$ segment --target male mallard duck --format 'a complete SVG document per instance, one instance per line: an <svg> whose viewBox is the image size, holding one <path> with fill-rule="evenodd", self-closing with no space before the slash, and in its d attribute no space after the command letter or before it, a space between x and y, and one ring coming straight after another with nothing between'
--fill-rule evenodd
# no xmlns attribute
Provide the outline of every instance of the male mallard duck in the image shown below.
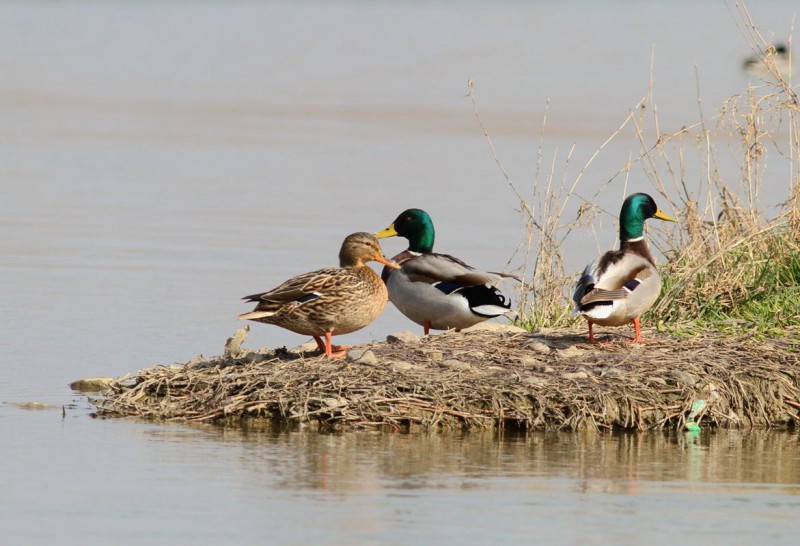
<svg viewBox="0 0 800 546"><path fill-rule="evenodd" d="M792 70L791 55L788 46L782 43L767 46L763 55L760 54L751 56L745 59L743 63L743 68L749 75L764 80L769 80L773 78L772 71L769 66L774 62L774 68L781 77L786 79L791 77Z"/></svg>
<svg viewBox="0 0 800 546"><path fill-rule="evenodd" d="M590 342L596 342L592 329L594 323L606 326L618 326L633 322L635 330L634 342L642 342L639 317L653 305L660 293L661 283L655 263L643 234L645 220L652 218L675 222L674 218L660 211L651 196L643 193L636 193L625 199L620 214L620 250L607 252L599 259L586 267L578 283L573 297L577 311L588 320Z"/></svg>
<svg viewBox="0 0 800 546"><path fill-rule="evenodd" d="M239 316L239 320L251 320L279 326L300 334L313 336L319 347L329 357L343 358L346 347L333 346L331 340L332 335L351 333L362 328L373 321L383 309L387 301L387 289L381 279L366 263L373 260L384 264L389 268L399 268L383 256L379 241L369 233L359 232L350 235L344 240L339 255L340 267L322 269L296 276L270 291L248 296L242 299L252 302L258 302L254 310ZM325 343L321 338L324 334Z"/></svg>
<svg viewBox="0 0 800 546"><path fill-rule="evenodd" d="M481 272L452 256L432 252L435 235L434 227L430 217L425 211L418 209L408 209L400 214L390 226L374 235L379 239L394 236L405 237L409 242L409 248L392 259L401 266L398 271L383 268L382 277L388 287L389 299L406 317L423 326L425 336L431 329L444 330L453 328L457 331L488 319L509 313L510 303L495 286L504 277L513 277L508 274Z"/></svg>

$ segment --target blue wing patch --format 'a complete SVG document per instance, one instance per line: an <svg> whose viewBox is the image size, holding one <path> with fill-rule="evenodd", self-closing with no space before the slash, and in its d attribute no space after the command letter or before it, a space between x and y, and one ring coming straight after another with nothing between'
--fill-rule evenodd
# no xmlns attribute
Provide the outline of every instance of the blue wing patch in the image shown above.
<svg viewBox="0 0 800 546"><path fill-rule="evenodd" d="M313 293L307 294L295 300L299 303L305 303L318 299L321 295L315 292Z"/></svg>
<svg viewBox="0 0 800 546"><path fill-rule="evenodd" d="M624 288L630 292L631 292L641 284L641 281L637 279L633 279L628 281L623 285Z"/></svg>
<svg viewBox="0 0 800 546"><path fill-rule="evenodd" d="M432 285L445 294L450 294L455 291L463 287L461 284L454 281L443 281Z"/></svg>

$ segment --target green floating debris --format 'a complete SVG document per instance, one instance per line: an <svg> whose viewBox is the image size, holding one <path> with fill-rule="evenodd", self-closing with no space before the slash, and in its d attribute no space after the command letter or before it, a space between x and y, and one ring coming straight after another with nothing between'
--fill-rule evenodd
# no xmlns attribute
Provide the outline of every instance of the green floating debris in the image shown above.
<svg viewBox="0 0 800 546"><path fill-rule="evenodd" d="M684 426L685 430L689 432L696 433L700 432L701 428L696 422L692 421L691 422L687 422Z"/></svg>
<svg viewBox="0 0 800 546"><path fill-rule="evenodd" d="M698 414L705 408L707 404L704 400L696 400L692 405L692 407L685 424L684 429L690 432L698 432L702 429L695 420Z"/></svg>

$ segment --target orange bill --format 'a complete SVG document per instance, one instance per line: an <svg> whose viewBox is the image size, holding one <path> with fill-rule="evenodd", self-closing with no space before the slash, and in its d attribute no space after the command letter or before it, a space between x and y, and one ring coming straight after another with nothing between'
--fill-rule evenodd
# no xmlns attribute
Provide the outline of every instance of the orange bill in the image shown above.
<svg viewBox="0 0 800 546"><path fill-rule="evenodd" d="M387 259L381 253L376 253L374 260L394 269L400 269L400 265Z"/></svg>

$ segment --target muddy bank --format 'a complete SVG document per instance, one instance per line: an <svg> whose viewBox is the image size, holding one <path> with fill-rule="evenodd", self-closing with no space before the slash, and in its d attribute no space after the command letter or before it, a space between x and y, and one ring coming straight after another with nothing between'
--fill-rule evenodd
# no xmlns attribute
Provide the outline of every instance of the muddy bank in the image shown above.
<svg viewBox="0 0 800 546"><path fill-rule="evenodd" d="M459 427L584 430L681 428L696 421L703 427L795 427L800 417L800 343L791 339L759 340L711 335L684 340L654 332L645 333L653 342L640 345L619 342L606 345L588 344L584 333L569 331L544 331L532 334L505 327L443 333L420 339L412 334L389 336L389 341L353 347L346 361L328 360L311 351L278 349L254 352L240 347L247 334L241 330L226 345L226 355L207 359L198 357L181 366L156 366L110 382L109 389L93 400L99 416L133 416L150 419L245 424L253 420L303 424L335 429L378 427L401 429Z"/></svg>

